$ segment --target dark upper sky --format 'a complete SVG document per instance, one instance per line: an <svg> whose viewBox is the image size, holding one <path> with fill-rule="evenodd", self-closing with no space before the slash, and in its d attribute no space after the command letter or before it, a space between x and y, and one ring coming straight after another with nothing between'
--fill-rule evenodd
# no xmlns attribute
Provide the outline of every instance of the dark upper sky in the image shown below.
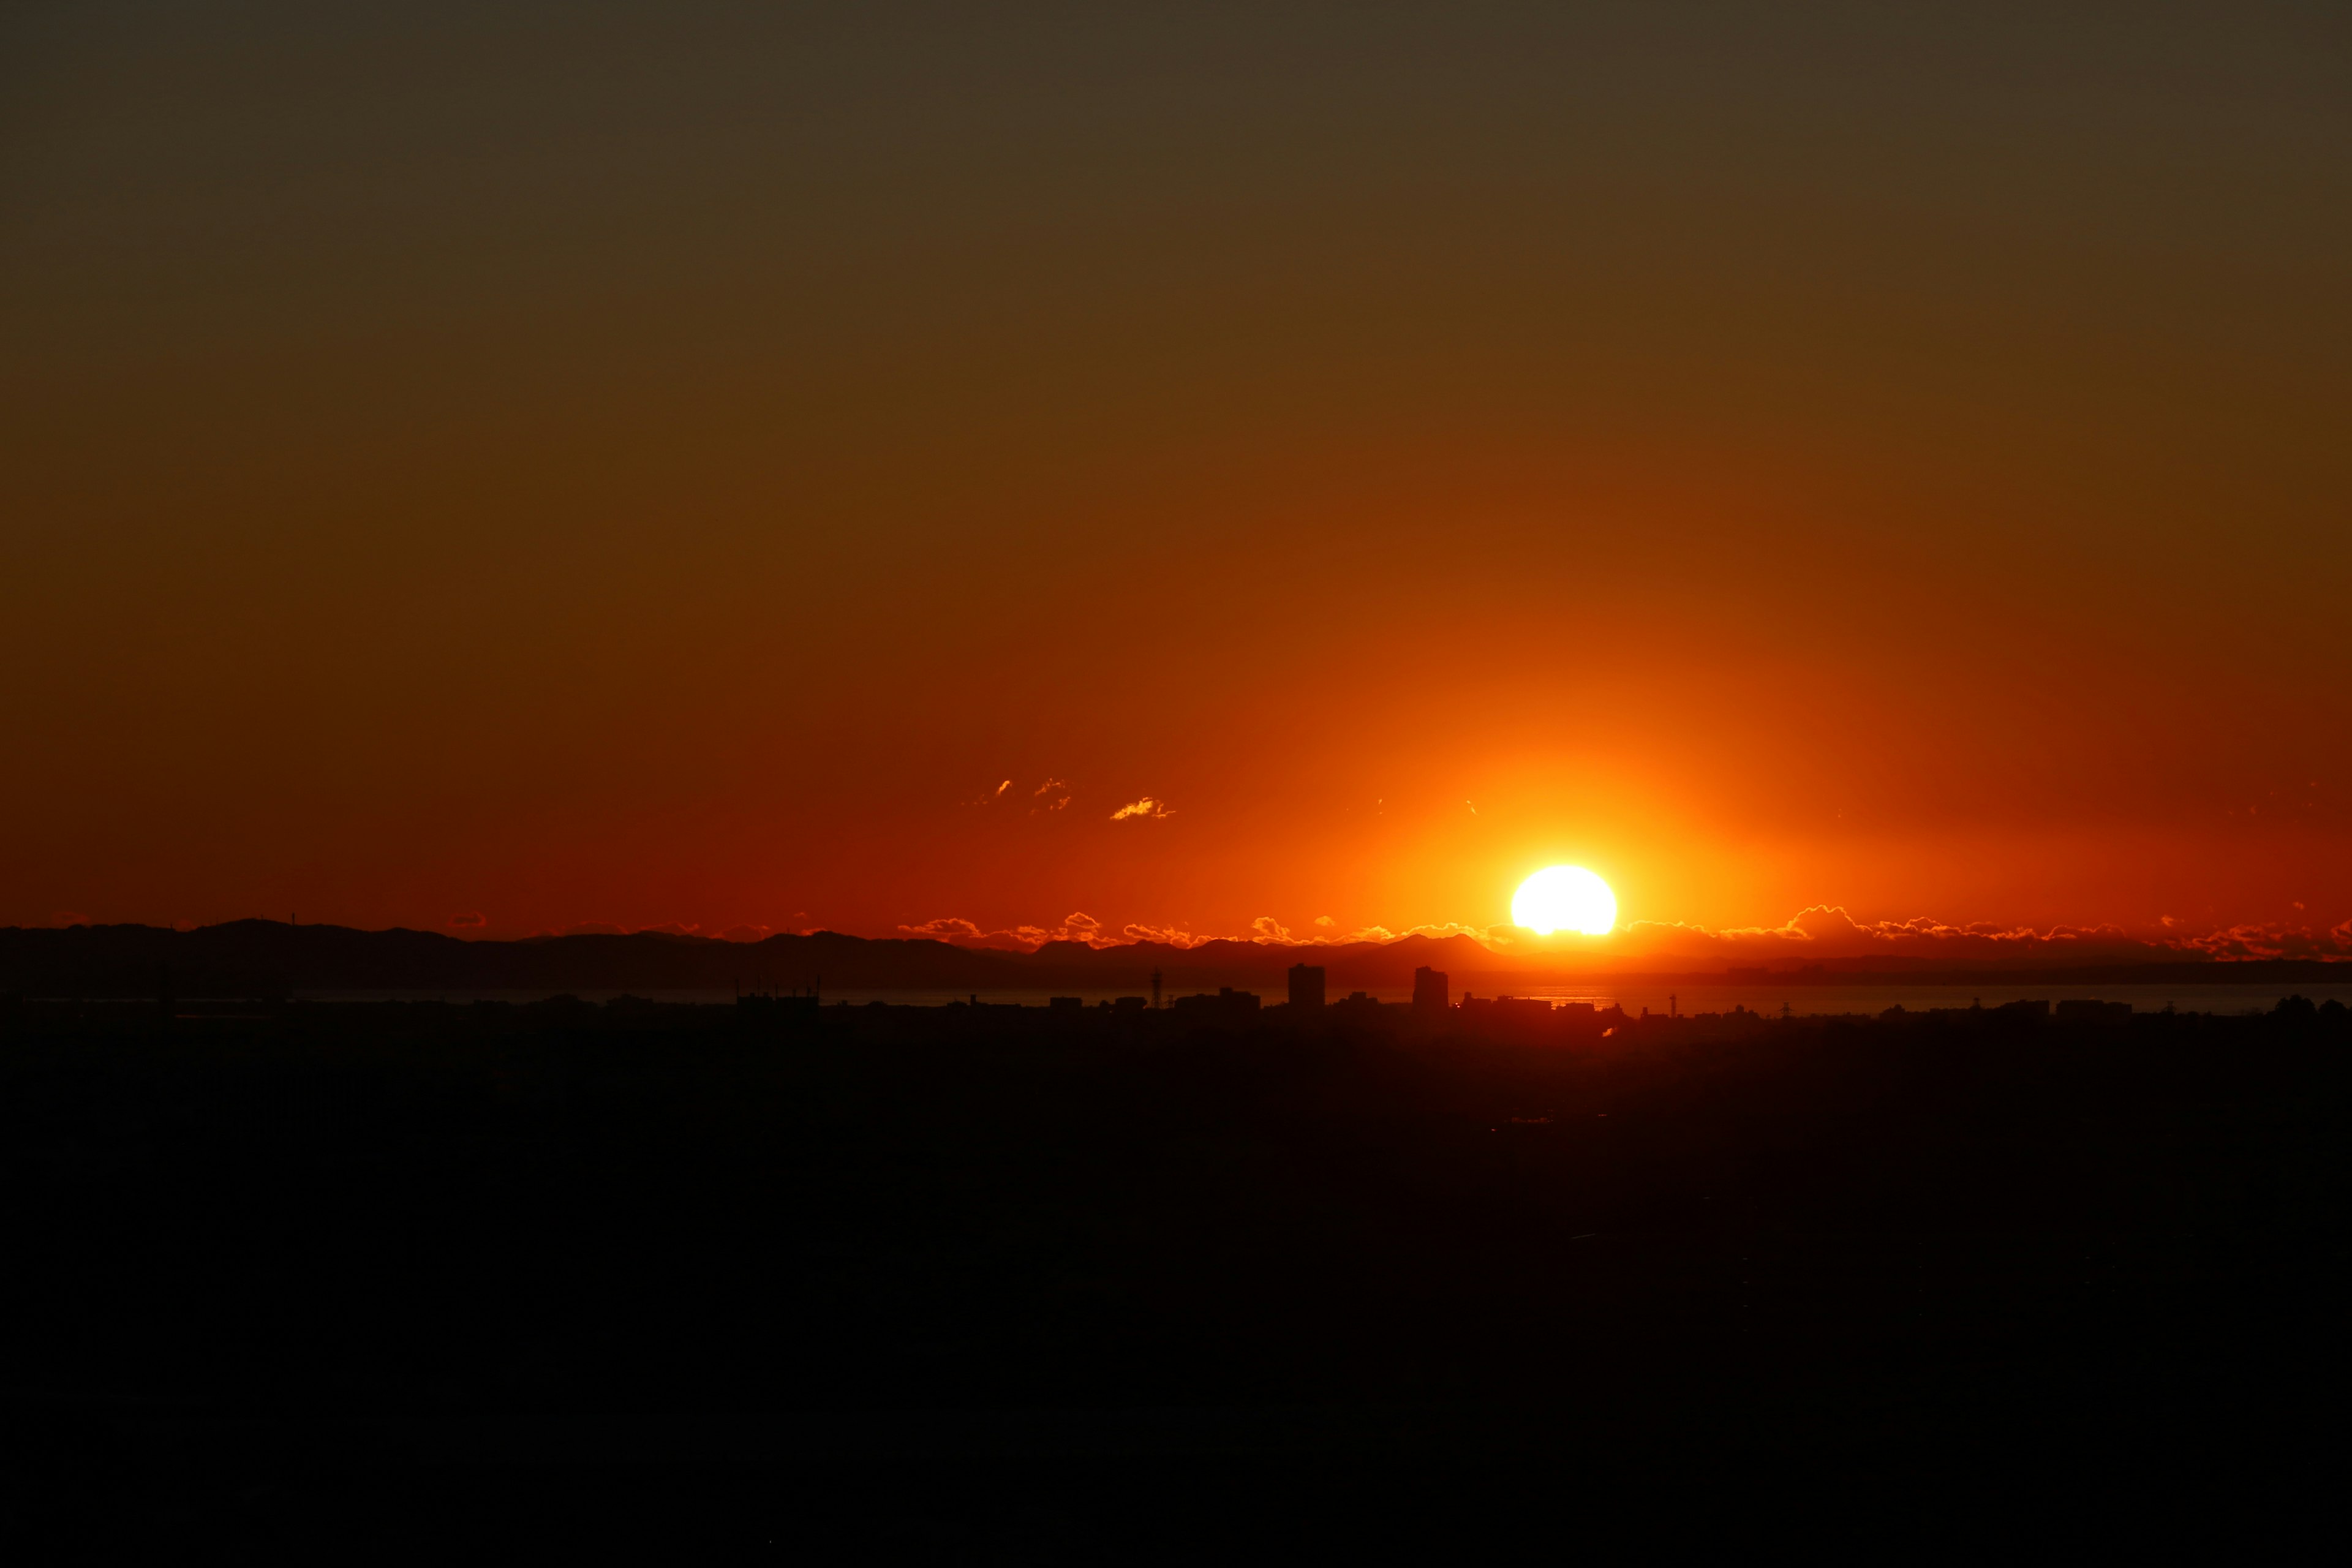
<svg viewBox="0 0 2352 1568"><path fill-rule="evenodd" d="M1299 930L1498 921L1521 874L1557 858L1601 868L1632 919L1769 924L1814 901L1878 919L2324 926L2352 916L2352 21L2334 6L823 6L28 4L0 16L0 919L206 919L299 907L323 919L526 931L587 921L887 930L932 919L1237 932L1262 913Z"/></svg>

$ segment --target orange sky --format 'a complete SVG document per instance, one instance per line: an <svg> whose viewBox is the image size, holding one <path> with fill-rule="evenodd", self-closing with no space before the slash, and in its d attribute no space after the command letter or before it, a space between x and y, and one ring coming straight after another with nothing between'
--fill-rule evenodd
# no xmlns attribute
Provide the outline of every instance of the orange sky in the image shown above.
<svg viewBox="0 0 2352 1568"><path fill-rule="evenodd" d="M1818 903L1871 921L2324 930L2352 917L2352 42L2340 17L2233 5L2063 21L2043 6L1883 16L1869 9L1198 8L1115 19L1077 8L983 20L950 8L410 5L30 8L0 23L0 921L213 920L257 913L515 935L584 923L891 931L929 921L1225 934L1493 924L1526 871L1565 859L1602 872L1629 920L1771 927Z"/></svg>

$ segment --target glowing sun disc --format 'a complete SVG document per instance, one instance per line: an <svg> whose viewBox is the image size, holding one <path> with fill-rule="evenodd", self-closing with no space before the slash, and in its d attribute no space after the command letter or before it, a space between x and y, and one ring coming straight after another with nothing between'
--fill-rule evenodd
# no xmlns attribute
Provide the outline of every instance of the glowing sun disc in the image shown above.
<svg viewBox="0 0 2352 1568"><path fill-rule="evenodd" d="M1571 930L1589 936L1606 935L1614 926L1618 906L1612 891L1598 875L1579 866L1551 866L1530 876L1519 886L1511 904L1512 923L1544 936L1559 930Z"/></svg>

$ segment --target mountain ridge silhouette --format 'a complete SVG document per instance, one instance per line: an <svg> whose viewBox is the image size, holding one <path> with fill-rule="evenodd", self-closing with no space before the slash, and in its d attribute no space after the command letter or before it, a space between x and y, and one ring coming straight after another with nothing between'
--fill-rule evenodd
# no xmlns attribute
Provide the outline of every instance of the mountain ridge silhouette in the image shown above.
<svg viewBox="0 0 2352 1568"><path fill-rule="evenodd" d="M2307 960L2218 961L2018 966L1931 963L1893 955L1841 959L1764 971L1573 967L1494 952L1469 937L1411 935L1387 942L1296 946L1221 939L1190 947L1147 942L1097 947L1058 941L1029 952L961 947L931 938L869 938L837 932L777 933L754 943L673 932L582 933L509 940L466 939L400 927L377 930L245 919L185 931L133 924L0 929L0 992L54 996L276 996L306 992L530 992L828 989L918 991L1146 990L1158 970L1164 995L1228 984L1281 991L1285 971L1301 961L1325 967L1330 991L1403 989L1423 964L1450 974L1455 990L1639 975L1696 983L1747 980L1777 987L1857 981L2027 980L2049 984L2297 982L2352 979L2352 966Z"/></svg>

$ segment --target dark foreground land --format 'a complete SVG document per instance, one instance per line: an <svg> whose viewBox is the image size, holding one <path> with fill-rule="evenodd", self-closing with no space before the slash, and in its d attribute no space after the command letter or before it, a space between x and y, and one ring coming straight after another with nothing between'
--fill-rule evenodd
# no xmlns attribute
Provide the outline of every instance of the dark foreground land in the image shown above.
<svg viewBox="0 0 2352 1568"><path fill-rule="evenodd" d="M1648 1020L1611 1036L1346 1005L1314 1018L974 1008L696 1008L557 1002L530 1006L289 1005L251 1009L14 1003L0 1016L7 1531L47 1554L129 1544L166 1553L226 1541L361 1558L443 1542L694 1551L698 1557L1152 1562L1533 1542L1548 1554L1706 1540L1826 1552L2042 1552L2161 1542L2280 1556L2332 1510L2338 1469L2352 1030L2340 1008L2237 1017Z"/></svg>

